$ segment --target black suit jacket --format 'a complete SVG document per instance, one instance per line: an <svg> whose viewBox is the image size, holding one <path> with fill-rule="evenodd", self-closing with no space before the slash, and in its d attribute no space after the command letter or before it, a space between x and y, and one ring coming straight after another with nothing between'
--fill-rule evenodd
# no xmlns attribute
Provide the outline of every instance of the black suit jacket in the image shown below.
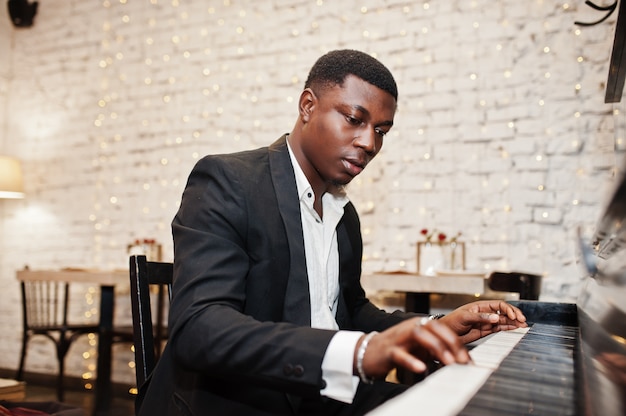
<svg viewBox="0 0 626 416"><path fill-rule="evenodd" d="M179 210L172 223L175 253L173 295L169 318L170 340L148 383L140 389L138 403L142 415L171 414L215 415L296 414L300 397L318 397L323 385L321 365L327 346L335 332L310 328L310 303L299 202L293 169L284 136L268 147L227 155L208 156L199 161L190 175ZM340 263L340 296L336 319L341 329L383 330L407 317L403 313L388 314L369 303L360 284L362 245L359 220L353 205L348 203L337 229Z"/></svg>

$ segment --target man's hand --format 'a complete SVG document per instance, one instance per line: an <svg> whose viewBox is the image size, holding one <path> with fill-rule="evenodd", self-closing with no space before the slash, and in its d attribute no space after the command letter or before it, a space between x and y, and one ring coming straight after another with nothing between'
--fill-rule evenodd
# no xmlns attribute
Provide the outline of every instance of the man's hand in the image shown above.
<svg viewBox="0 0 626 416"><path fill-rule="evenodd" d="M458 336L444 323L426 318L413 318L398 324L374 336L369 342L363 361L363 371L370 378L384 378L392 368L403 367L413 372L420 373L426 370L426 361L437 360L444 364L461 363L468 363L471 359L466 349ZM356 370L356 353L363 339L363 336L356 347L354 367Z"/></svg>
<svg viewBox="0 0 626 416"><path fill-rule="evenodd" d="M372 337L369 342L362 361L363 372L370 378L384 378L392 368L402 367L417 374L427 370L426 361L436 360L446 365L454 363L469 363L471 359L464 345L492 333L527 326L526 318L519 309L503 301L478 301L461 306L437 321L426 318L413 318L400 323ZM357 352L364 336L357 343L354 356L354 366L356 375L356 362Z"/></svg>
<svg viewBox="0 0 626 416"><path fill-rule="evenodd" d="M492 301L479 301L470 303L459 307L439 320L440 322L444 323L461 338L463 345L495 332L510 330L520 327L527 327L526 318L519 309L503 301L494 300Z"/></svg>

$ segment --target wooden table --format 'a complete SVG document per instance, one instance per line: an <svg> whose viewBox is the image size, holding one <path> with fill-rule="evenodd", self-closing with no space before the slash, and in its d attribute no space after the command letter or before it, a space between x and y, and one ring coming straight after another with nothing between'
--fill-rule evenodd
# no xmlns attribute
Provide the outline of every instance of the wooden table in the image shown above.
<svg viewBox="0 0 626 416"><path fill-rule="evenodd" d="M429 276L406 272L376 272L362 275L361 280L362 285L366 291L373 291L386 290L406 293L405 307L407 311L423 313L430 313L430 293L453 294L483 294L485 289L485 276L480 274L473 274L460 272L456 274Z"/></svg>
<svg viewBox="0 0 626 416"><path fill-rule="evenodd" d="M111 391L111 354L114 308L114 286L122 284L129 285L129 272L124 270L105 271L97 270L66 269L57 271L47 270L36 271L22 270L17 272L17 279L21 281L50 281L88 283L100 286L100 305L97 366L97 375L95 383L95 394L94 415L105 414L109 408L112 396Z"/></svg>

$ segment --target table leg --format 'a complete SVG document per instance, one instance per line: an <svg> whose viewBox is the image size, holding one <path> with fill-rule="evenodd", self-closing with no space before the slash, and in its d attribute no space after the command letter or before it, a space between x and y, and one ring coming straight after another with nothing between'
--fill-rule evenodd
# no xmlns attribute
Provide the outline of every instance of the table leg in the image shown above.
<svg viewBox="0 0 626 416"><path fill-rule="evenodd" d="M95 394L94 415L99 415L108 411L111 399L111 362L112 354L111 352L112 338L114 300L114 286L101 286L99 335L98 340L97 375L95 386Z"/></svg>
<svg viewBox="0 0 626 416"><path fill-rule="evenodd" d="M430 312L430 293L423 293L407 292L405 300L405 310L408 312L413 312L427 314Z"/></svg>

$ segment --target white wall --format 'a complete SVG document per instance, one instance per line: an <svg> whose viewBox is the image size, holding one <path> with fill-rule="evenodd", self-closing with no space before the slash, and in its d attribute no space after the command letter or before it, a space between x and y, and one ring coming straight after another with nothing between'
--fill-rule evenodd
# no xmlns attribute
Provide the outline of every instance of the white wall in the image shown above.
<svg viewBox="0 0 626 416"><path fill-rule="evenodd" d="M0 304L0 368L16 368L20 333L17 284L13 272L27 264L32 268L86 267L107 269L127 267L126 245L136 238L154 238L164 245L164 259L171 260L170 222L177 209L186 178L195 161L204 154L264 146L291 129L296 116L295 103L310 66L320 54L334 48L357 48L376 55L393 71L400 88L397 120L381 154L348 189L361 214L365 243L365 270L415 269L415 245L421 228L438 229L451 235L460 231L468 246L469 269L516 269L545 274L544 299L574 301L580 274L575 261L574 231L580 224L588 236L594 228L617 159L625 152L623 106L603 103L615 17L588 29L573 25L575 20L594 21L602 15L579 2L455 0L432 2L383 1L227 1L198 2L171 0L116 1L42 0L33 28L16 29L10 24L5 7L0 7L0 100L2 133L0 150L23 160L27 198L20 201L0 201L0 279L5 297ZM44 363L50 356L44 341L30 355L28 370L47 371L54 367ZM132 373L124 364L133 357L129 353L116 361L115 380L132 380ZM72 357L69 373L77 375L89 370L94 360ZM86 288L78 296L78 314L91 314ZM85 344L75 347L88 353L93 348Z"/></svg>

